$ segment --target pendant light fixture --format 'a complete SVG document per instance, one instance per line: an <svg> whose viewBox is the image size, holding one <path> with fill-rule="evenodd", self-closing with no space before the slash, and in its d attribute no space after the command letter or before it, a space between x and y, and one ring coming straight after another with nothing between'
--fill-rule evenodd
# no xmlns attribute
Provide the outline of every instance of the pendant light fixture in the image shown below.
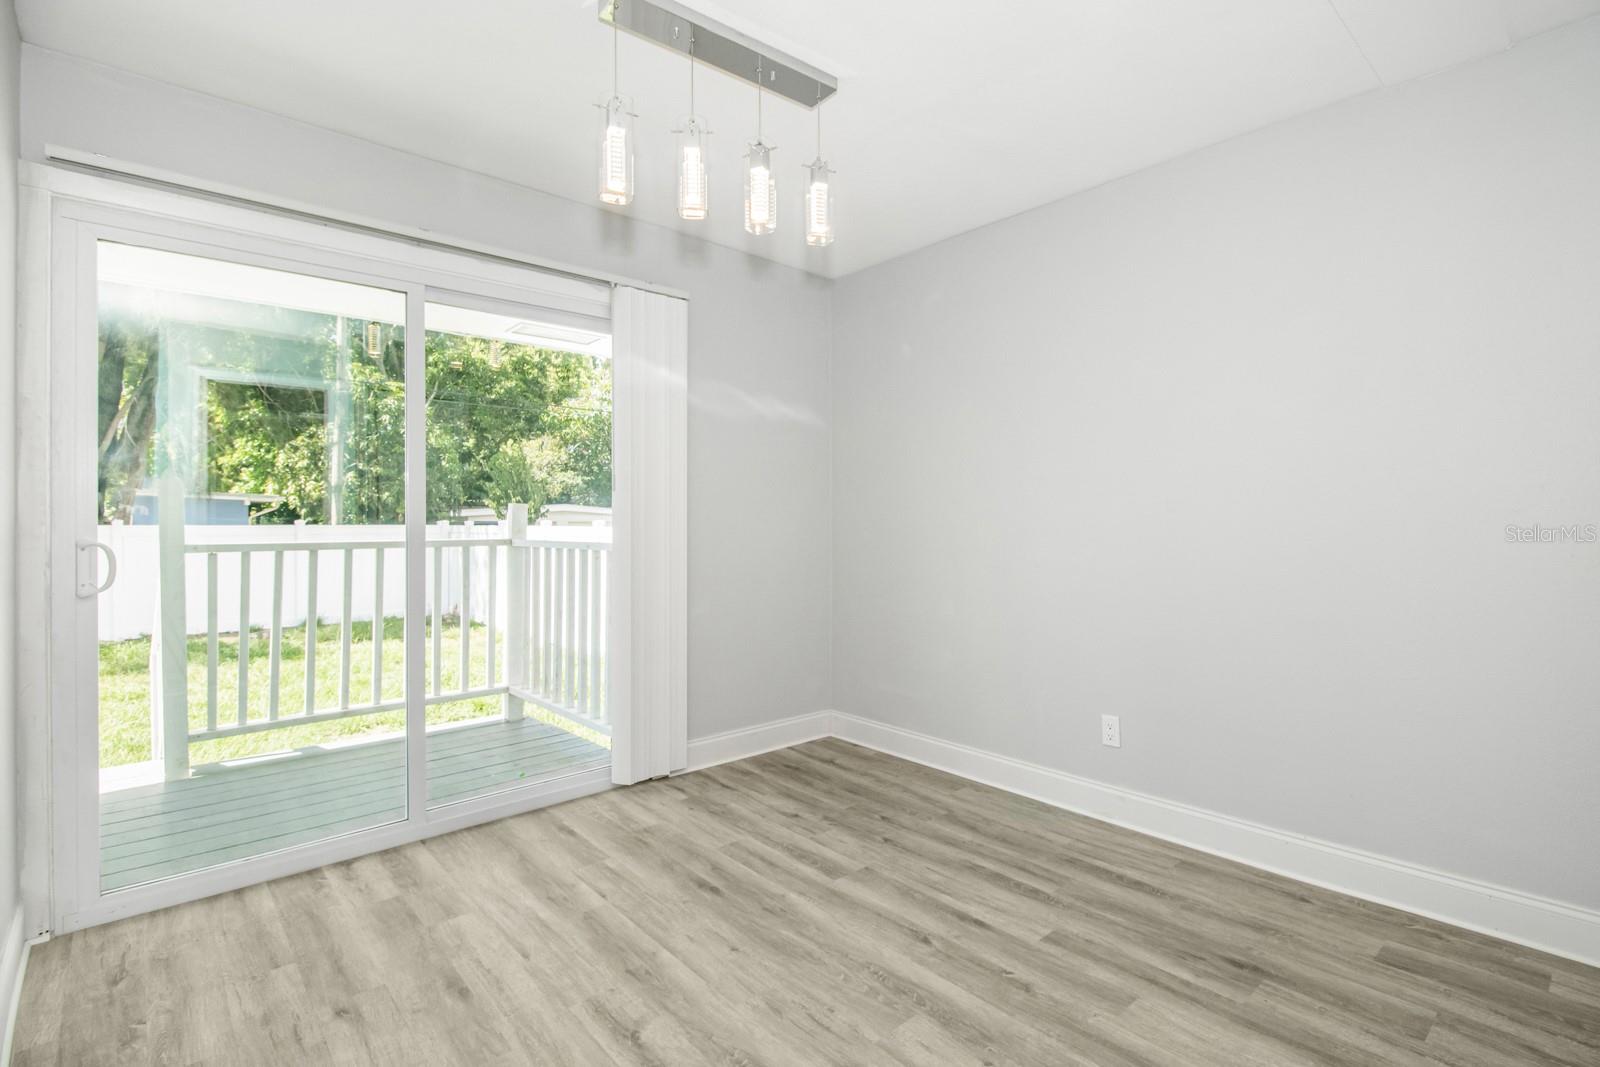
<svg viewBox="0 0 1600 1067"><path fill-rule="evenodd" d="M834 239L832 171L822 156L821 104L820 99L815 106L817 121L817 158L807 167L808 175L804 207L804 235L807 246L824 247L832 244Z"/></svg>
<svg viewBox="0 0 1600 1067"><path fill-rule="evenodd" d="M761 235L773 232L776 228L777 202L776 183L771 164L772 147L763 143L762 100L764 92L762 63L758 56L757 69L757 89L758 119L757 140L749 144L745 157L744 227L750 234Z"/></svg>
<svg viewBox="0 0 1600 1067"><path fill-rule="evenodd" d="M765 142L764 109L767 94L816 110L838 90L837 78L728 26L684 7L681 0L598 0L597 15L613 33L613 93L601 107L604 112L599 161L599 195L602 202L620 207L631 203L634 195L634 157L635 117L619 86L619 38L621 30L689 58L689 110L677 129L674 161L677 215L687 222L710 218L710 132L696 109L696 81L701 65L757 86L757 133L744 152L744 229L756 237L776 231L779 199L772 157L775 147ZM828 246L834 241L833 171L822 155L820 111L817 118L817 157L805 167L802 230L807 246Z"/></svg>
<svg viewBox="0 0 1600 1067"><path fill-rule="evenodd" d="M709 173L707 165L708 155L706 141L707 133L695 111L695 73L694 38L691 30L688 43L689 65L689 114L678 133L678 216L684 220L695 221L706 219L709 211Z"/></svg>
<svg viewBox="0 0 1600 1067"><path fill-rule="evenodd" d="M599 176L599 198L606 204L625 206L631 202L634 190L633 119L628 102L618 92L618 29L613 21L613 94L603 106L604 124L600 147ZM620 9L620 3L613 6Z"/></svg>

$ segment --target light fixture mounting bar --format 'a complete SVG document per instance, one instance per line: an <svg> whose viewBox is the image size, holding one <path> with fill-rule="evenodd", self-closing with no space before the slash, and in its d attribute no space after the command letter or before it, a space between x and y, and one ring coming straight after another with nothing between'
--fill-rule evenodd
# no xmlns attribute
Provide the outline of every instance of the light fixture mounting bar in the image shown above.
<svg viewBox="0 0 1600 1067"><path fill-rule="evenodd" d="M670 0L600 0L599 9L600 20L636 36L688 55L692 38L694 59L811 109L837 91L837 78ZM762 79L757 81L758 60Z"/></svg>

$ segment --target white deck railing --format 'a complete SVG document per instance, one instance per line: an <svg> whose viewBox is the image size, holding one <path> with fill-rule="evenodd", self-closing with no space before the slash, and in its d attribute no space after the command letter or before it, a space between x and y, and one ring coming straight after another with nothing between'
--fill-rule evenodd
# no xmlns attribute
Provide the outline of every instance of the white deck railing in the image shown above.
<svg viewBox="0 0 1600 1067"><path fill-rule="evenodd" d="M403 527L365 527L357 539L337 540L339 527L186 528L199 536L216 535L233 539L187 543L184 526L163 525L158 536L160 585L151 651L153 755L169 779L188 775L188 743L402 709L401 686L385 685L383 618L404 615ZM610 733L605 676L610 530L604 527L528 527L526 505L514 505L500 527L433 526L425 537L427 635L424 703L430 705L500 696L503 717L515 722L530 702L603 733ZM190 727L188 635L205 634L205 725ZM319 699L318 658L330 652L316 636L323 621L338 623L337 682L332 702ZM221 707L221 635L236 634L239 643L233 699ZM358 621L371 621L370 664L358 689L353 684L354 627ZM258 640L267 644L266 698L253 700L249 653ZM305 675L299 693L283 691L284 649L299 644ZM206 625L202 632L191 619L189 581L203 584ZM453 671L446 672L445 619L457 621Z"/></svg>

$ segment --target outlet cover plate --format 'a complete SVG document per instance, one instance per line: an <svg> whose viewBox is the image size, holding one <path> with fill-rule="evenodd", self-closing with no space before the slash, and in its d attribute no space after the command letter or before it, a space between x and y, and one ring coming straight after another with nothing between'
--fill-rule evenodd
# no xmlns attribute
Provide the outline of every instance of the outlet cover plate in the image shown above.
<svg viewBox="0 0 1600 1067"><path fill-rule="evenodd" d="M1118 715L1101 715L1101 738L1102 744L1109 747L1120 748L1120 720Z"/></svg>

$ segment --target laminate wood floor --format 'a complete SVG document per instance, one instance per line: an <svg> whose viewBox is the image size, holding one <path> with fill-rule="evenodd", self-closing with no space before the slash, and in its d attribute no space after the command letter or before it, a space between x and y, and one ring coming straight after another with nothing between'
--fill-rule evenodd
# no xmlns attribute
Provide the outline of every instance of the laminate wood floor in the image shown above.
<svg viewBox="0 0 1600 1067"><path fill-rule="evenodd" d="M61 937L34 949L21 996L15 1064L737 1064L1344 1065L1600 1065L1600 971L1257 871L835 741L823 741L672 779L618 790L176 908Z"/></svg>

